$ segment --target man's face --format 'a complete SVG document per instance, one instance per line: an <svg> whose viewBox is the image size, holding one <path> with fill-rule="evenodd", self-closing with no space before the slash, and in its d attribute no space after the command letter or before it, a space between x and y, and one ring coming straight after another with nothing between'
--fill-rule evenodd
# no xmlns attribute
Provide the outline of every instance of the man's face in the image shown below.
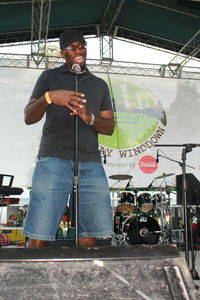
<svg viewBox="0 0 200 300"><path fill-rule="evenodd" d="M72 65L77 64L78 64L82 67L86 66L85 65L86 59L86 46L84 43L80 42L76 42L74 43L69 45L69 46L62 50L61 55L62 58L65 59L66 62L69 69L71 70Z"/></svg>

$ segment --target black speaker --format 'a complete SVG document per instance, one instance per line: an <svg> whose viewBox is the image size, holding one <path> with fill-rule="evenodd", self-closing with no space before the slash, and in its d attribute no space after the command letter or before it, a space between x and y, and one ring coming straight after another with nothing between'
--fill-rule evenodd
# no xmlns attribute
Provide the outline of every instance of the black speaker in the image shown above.
<svg viewBox="0 0 200 300"><path fill-rule="evenodd" d="M198 179L191 173L186 173L186 196L188 205L199 205L200 203L200 183ZM182 175L177 175L176 178L177 199L177 203L178 205L182 205L183 204L182 197L183 193L182 186Z"/></svg>
<svg viewBox="0 0 200 300"><path fill-rule="evenodd" d="M125 300L128 299L141 300L146 299L153 300L186 299L195 300L199 299L198 294L193 282L184 258L179 256L178 252L174 247L163 245L137 245L133 246L124 246L95 248L81 248L77 247L73 248L68 247L44 249L0 249L0 255L1 291L1 300L32 300L36 299L77 300L99 300L106 299L110 300L121 299Z"/></svg>

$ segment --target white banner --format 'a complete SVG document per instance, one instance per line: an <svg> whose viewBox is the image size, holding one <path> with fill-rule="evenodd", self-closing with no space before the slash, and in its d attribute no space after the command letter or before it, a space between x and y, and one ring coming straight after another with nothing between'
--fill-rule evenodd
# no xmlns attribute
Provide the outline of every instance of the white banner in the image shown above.
<svg viewBox="0 0 200 300"><path fill-rule="evenodd" d="M112 94L115 111L116 128L113 136L109 137L101 135L99 140L101 152L106 160L105 169L109 179L109 183L110 187L125 187L130 180L131 187L147 187L151 184L155 187L176 185L176 175L182 174L183 155L185 154L187 167L186 168L186 173L193 173L200 180L200 136L200 123L199 119L200 105L200 82L188 80L157 78L133 76L111 75L103 78L108 82ZM190 143L195 144L190 147Z"/></svg>
<svg viewBox="0 0 200 300"><path fill-rule="evenodd" d="M184 147L182 145L191 143L196 144L200 143L200 123L199 119L200 107L200 81L136 76L114 75L109 75L96 74L106 80L109 85L115 109L116 128L113 136L100 136L99 140L102 160L107 162L104 165L110 186L125 188L129 181L132 187L147 187L153 182L153 186L176 186L176 175L182 173L182 156ZM13 186L30 186L33 169L40 139L43 121L31 126L25 126L23 112L24 108L29 98L34 84L41 70L18 69L0 68L1 87L0 102L1 106L0 133L1 144L0 151L0 173L15 175ZM200 148L196 147L186 154L187 173L193 173L200 181ZM156 162L157 152L159 163ZM122 177L127 179L121 180Z"/></svg>

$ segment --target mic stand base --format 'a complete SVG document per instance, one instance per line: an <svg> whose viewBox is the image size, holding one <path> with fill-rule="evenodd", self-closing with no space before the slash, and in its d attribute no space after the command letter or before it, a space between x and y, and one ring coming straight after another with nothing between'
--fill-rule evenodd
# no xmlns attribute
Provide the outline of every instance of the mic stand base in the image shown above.
<svg viewBox="0 0 200 300"><path fill-rule="evenodd" d="M193 270L190 270L190 273L193 280L200 280L200 278L197 271L195 269L191 269Z"/></svg>

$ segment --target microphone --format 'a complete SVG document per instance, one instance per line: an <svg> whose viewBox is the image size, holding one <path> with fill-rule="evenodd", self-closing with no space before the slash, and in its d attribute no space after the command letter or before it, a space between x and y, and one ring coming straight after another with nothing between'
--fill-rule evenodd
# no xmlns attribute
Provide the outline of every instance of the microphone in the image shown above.
<svg viewBox="0 0 200 300"><path fill-rule="evenodd" d="M182 144L186 147L192 147L190 148L200 147L200 144L189 143L187 144Z"/></svg>
<svg viewBox="0 0 200 300"><path fill-rule="evenodd" d="M156 163L159 163L159 150L157 150Z"/></svg>
<svg viewBox="0 0 200 300"><path fill-rule="evenodd" d="M72 67L72 71L76 74L80 74L81 72L81 66L78 64L74 64Z"/></svg>

